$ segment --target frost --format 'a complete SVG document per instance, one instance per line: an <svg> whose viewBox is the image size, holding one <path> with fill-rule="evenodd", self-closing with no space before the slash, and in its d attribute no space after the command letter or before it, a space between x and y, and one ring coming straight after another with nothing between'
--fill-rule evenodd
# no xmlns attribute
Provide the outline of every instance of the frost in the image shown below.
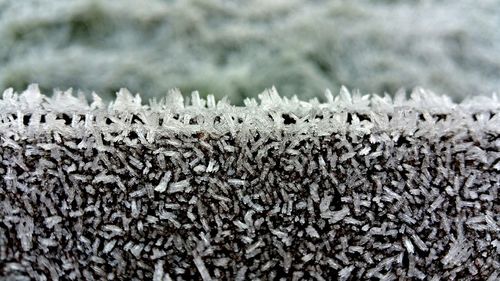
<svg viewBox="0 0 500 281"><path fill-rule="evenodd" d="M167 192L170 193L175 193L184 191L185 188L189 186L189 181L190 180L186 179L178 182L171 183L169 187L168 188Z"/></svg>
<svg viewBox="0 0 500 281"><path fill-rule="evenodd" d="M141 253L144 248L144 245L140 244L139 244L132 246L131 252L135 257L139 257Z"/></svg>
<svg viewBox="0 0 500 281"><path fill-rule="evenodd" d="M164 263L163 261L158 261L155 266L155 269L153 277L153 281L163 281L163 277L164 273L163 269Z"/></svg>
<svg viewBox="0 0 500 281"><path fill-rule="evenodd" d="M194 255L194 262L200 274L203 281L211 281L212 279L205 265L205 264L199 255L195 254Z"/></svg>
<svg viewBox="0 0 500 281"><path fill-rule="evenodd" d="M409 254L413 254L414 252L414 247L412 243L408 238L404 238L403 243L404 241L404 246L405 246Z"/></svg>
<svg viewBox="0 0 500 281"><path fill-rule="evenodd" d="M262 93L260 100L248 99L245 108L194 93L185 100L179 90L173 90L163 99L144 105L140 98L124 90L110 105L88 103L68 90L48 99L32 86L26 93L5 92L0 102L0 244L0 271L8 280L17 275L36 280L64 278L71 280L131 279L162 280L192 279L217 280L266 280L285 275L296 279L377 279L384 280L473 278L484 280L497 278L499 240L498 207L499 178L498 173L498 113L500 106L496 96L482 99L487 105L469 101L457 104L426 90L418 89L408 98L402 92L393 98L362 95L344 87L339 95L326 91L327 103L283 97L274 88ZM28 97L39 103L37 108L26 103Z"/></svg>
<svg viewBox="0 0 500 281"><path fill-rule="evenodd" d="M52 217L47 217L45 220L45 224L48 228L52 228L63 220L62 219L60 216L50 216Z"/></svg>
<svg viewBox="0 0 500 281"><path fill-rule="evenodd" d="M333 224L334 223L338 222L346 217L350 212L348 208L347 207L343 207L341 210L337 211L327 211L322 213L321 216L323 218L329 219L329 222Z"/></svg>
<svg viewBox="0 0 500 281"><path fill-rule="evenodd" d="M248 269L248 267L247 266L243 266L238 270L235 280L238 281L243 281L245 280L245 276Z"/></svg>
<svg viewBox="0 0 500 281"><path fill-rule="evenodd" d="M451 247L445 257L443 258L442 263L446 266L450 265L454 266L458 265L468 259L468 258L472 253L470 249L471 245L465 241L459 241L457 240Z"/></svg>
<svg viewBox="0 0 500 281"><path fill-rule="evenodd" d="M107 225L103 226L103 228L104 231L109 231L115 234L119 235L123 233L123 229L118 226L114 225Z"/></svg>
<svg viewBox="0 0 500 281"><path fill-rule="evenodd" d="M240 179L228 179L228 183L235 186L243 186L245 183L245 181Z"/></svg>
<svg viewBox="0 0 500 281"><path fill-rule="evenodd" d="M253 252L254 252L260 247L264 245L265 244L261 241L259 241L249 246L246 250L246 252L247 256L253 254Z"/></svg>
<svg viewBox="0 0 500 281"><path fill-rule="evenodd" d="M346 267L339 271L338 278L339 276L339 280L344 280L342 281L348 280L351 275L352 271L354 270L354 266L348 266L350 267Z"/></svg>
<svg viewBox="0 0 500 281"><path fill-rule="evenodd" d="M110 242L106 243L106 244L103 249L104 254L105 253L109 253L114 247L117 241L118 240L111 240Z"/></svg>
<svg viewBox="0 0 500 281"><path fill-rule="evenodd" d="M164 192L167 188L168 185L171 178L171 172L169 171L167 171L162 178L159 184L155 187L155 191L160 192Z"/></svg>
<svg viewBox="0 0 500 281"><path fill-rule="evenodd" d="M22 250L27 251L28 251L32 248L33 244L33 238L34 226L33 221L30 217L26 219L21 221L18 225L16 231L17 229L17 236L19 240L20 238Z"/></svg>
<svg viewBox="0 0 500 281"><path fill-rule="evenodd" d="M318 238L320 237L318 233L314 227L310 226L309 225L306 229L307 234L311 237Z"/></svg>

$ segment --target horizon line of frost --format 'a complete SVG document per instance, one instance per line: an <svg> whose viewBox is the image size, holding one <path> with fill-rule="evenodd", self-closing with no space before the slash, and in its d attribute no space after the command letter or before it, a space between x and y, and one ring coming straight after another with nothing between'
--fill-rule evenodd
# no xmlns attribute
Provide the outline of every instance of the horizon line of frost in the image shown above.
<svg viewBox="0 0 500 281"><path fill-rule="evenodd" d="M98 94L92 91L92 101L88 102L84 94L80 91L74 96L72 87L65 91L55 90L53 96L49 97L40 92L38 84L31 84L20 95L11 88L6 89L0 99L0 113L8 113L20 111L37 111L42 110L56 112L85 112L99 110L134 112L145 110L160 111L164 110L207 109L233 109L258 108L262 110L280 109L286 111L320 109L359 111L370 111L391 112L395 109L405 107L436 112L446 112L459 108L471 110L500 110L500 100L495 92L488 96L476 96L470 97L459 103L455 103L447 95L439 95L431 91L418 87L412 90L408 98L404 89L397 91L393 97L386 93L382 96L377 94L362 94L357 90L350 91L344 86L340 87L339 95L335 95L327 88L324 94L327 102L321 103L316 97L307 101L301 100L295 95L291 97L280 96L275 86L265 90L257 96L260 102L255 98L246 98L243 106L231 105L227 98L223 98L216 102L214 95L207 95L206 99L200 96L199 91L193 91L190 97L183 96L180 90L176 88L169 90L167 94L159 99L155 98L149 100L149 105L143 104L139 93L134 95L125 88L121 88L116 94L116 98L107 105L102 100Z"/></svg>

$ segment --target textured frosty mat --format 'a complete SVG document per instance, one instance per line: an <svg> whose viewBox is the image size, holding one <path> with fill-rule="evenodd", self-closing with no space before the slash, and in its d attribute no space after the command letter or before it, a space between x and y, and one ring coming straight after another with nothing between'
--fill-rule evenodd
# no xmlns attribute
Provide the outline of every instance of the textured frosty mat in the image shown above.
<svg viewBox="0 0 500 281"><path fill-rule="evenodd" d="M282 278L294 280L416 279L437 280L456 279L499 280L500 206L498 196L500 180L500 102L496 96L474 98L457 105L446 98L417 88L407 100L402 92L393 97L365 96L342 89L339 95L326 94L326 103L280 97L273 88L259 95L260 101L246 99L244 107L235 107L209 96L205 101L195 91L187 103L178 91L173 90L163 99L145 104L122 89L113 103L105 106L96 95L91 103L66 91L48 98L40 94L36 86L31 86L20 96L7 89L0 104L0 280L55 280L150 279L157 280L204 279L269 280Z"/></svg>

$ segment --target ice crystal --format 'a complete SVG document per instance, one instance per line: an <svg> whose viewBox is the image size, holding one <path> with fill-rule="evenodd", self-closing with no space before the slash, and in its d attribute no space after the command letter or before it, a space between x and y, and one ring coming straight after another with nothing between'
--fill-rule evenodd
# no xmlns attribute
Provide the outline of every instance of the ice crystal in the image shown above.
<svg viewBox="0 0 500 281"><path fill-rule="evenodd" d="M275 89L266 90L258 100L247 99L243 108L210 97L205 100L195 91L187 103L178 89L170 91L165 98L145 106L139 96L122 89L115 101L105 106L97 95L90 104L69 90L50 98L43 96L34 84L20 94L8 89L0 100L0 277L9 280L37 279L108 280L181 280L332 279L473 279L494 280L498 278L500 238L498 193L500 185L499 162L500 104L496 96L475 98L456 105L445 97L418 88L407 98L402 92L393 98L350 93L345 87L338 96L326 91L326 103L300 101L295 98L282 98Z"/></svg>

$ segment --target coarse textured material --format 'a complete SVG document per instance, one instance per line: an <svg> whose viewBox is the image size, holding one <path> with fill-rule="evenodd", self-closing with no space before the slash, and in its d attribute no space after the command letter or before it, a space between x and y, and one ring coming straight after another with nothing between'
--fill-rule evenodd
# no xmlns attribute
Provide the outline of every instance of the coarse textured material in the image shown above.
<svg viewBox="0 0 500 281"><path fill-rule="evenodd" d="M455 105L449 98L416 88L408 99L402 91L394 97L363 96L343 88L338 96L326 91L326 103L280 97L274 88L259 95L260 102L248 98L243 107L234 107L211 96L203 100L195 91L188 102L174 89L163 99L143 105L139 97L120 89L115 101L106 107L96 95L91 103L66 91L45 98L33 84L21 96L7 89L0 102L0 279L5 280L151 280L265 280L280 279L303 280L354 279L498 280L500 264L500 206L498 198L500 179L500 103L497 96L474 98Z"/></svg>

